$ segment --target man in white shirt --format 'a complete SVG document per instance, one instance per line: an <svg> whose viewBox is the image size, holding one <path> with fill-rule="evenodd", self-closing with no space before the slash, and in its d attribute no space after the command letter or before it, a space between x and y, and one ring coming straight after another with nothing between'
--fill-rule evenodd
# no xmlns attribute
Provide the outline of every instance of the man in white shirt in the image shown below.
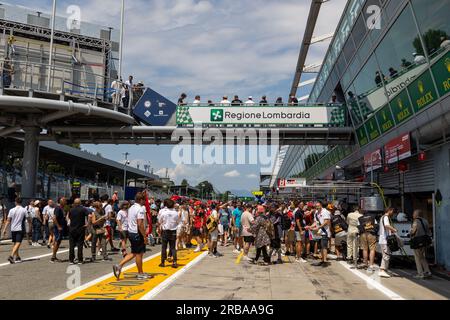
<svg viewBox="0 0 450 320"><path fill-rule="evenodd" d="M255 240L255 236L250 232L253 222L254 224L255 219L252 213L253 207L251 204L247 204L246 209L242 215L241 218L242 231L242 235L244 239L244 251L243 260L246 261L251 261L252 259L248 257L249 252L252 244L254 244Z"/></svg>
<svg viewBox="0 0 450 320"><path fill-rule="evenodd" d="M16 198L15 202L16 206L9 211L8 218L6 223L3 229L2 233L3 239L6 235L7 227L11 224L11 231L13 246L10 257L9 256L8 260L11 264L23 262L22 261L19 254L19 248L20 248L25 230L23 230L23 222L26 217L27 213L26 209L21 205L22 201L20 198Z"/></svg>
<svg viewBox="0 0 450 320"><path fill-rule="evenodd" d="M195 98L194 102L191 104L194 106L200 106L201 102L201 97L197 95Z"/></svg>
<svg viewBox="0 0 450 320"><path fill-rule="evenodd" d="M254 100L253 102L253 98L251 95L245 103L246 106L254 106L255 104Z"/></svg>
<svg viewBox="0 0 450 320"><path fill-rule="evenodd" d="M111 202L108 195L105 195L101 197L102 203L102 207L105 214L105 227L107 231L107 239L111 247L111 252L116 252L120 251L117 247L116 249L113 242L114 236L114 227L111 222L111 220L115 220L115 213L111 204Z"/></svg>
<svg viewBox="0 0 450 320"><path fill-rule="evenodd" d="M47 207L46 205L43 210L44 224L44 228L45 234L44 243L47 242L47 248L49 248L53 245L54 239L54 223L53 221L55 208L54 201L50 199L49 199L47 203Z"/></svg>
<svg viewBox="0 0 450 320"><path fill-rule="evenodd" d="M161 210L158 216L158 221L162 238L162 243L161 262L160 267L165 267L165 262L167 259L167 250L168 244L173 260L172 268L178 268L177 261L176 240L177 236L177 232L178 226L181 220L180 214L175 209L175 201L168 199L164 201L164 209Z"/></svg>
<svg viewBox="0 0 450 320"><path fill-rule="evenodd" d="M149 276L143 272L143 256L146 251L146 246L148 243L148 239L146 236L145 225L144 223L146 215L145 203L146 199L142 193L137 193L135 199L135 203L128 211L128 234L131 246L131 253L126 256L119 264L113 266L113 273L119 281L123 266L135 258L138 273L137 279L141 280L148 279Z"/></svg>
<svg viewBox="0 0 450 320"><path fill-rule="evenodd" d="M360 212L360 209L357 205L354 209L354 211L349 214L346 219L348 225L347 242L347 261L357 263L359 256L358 236L359 230L358 228L359 224L359 218L363 216Z"/></svg>
<svg viewBox="0 0 450 320"><path fill-rule="evenodd" d="M214 229L208 230L209 236L208 242L209 254L210 257L217 257L222 256L218 253L215 254L215 251L217 251L217 245L219 232L218 231L219 219L219 215L216 209L216 205L212 203L211 208L211 214L209 218L207 219L213 219L215 227Z"/></svg>
<svg viewBox="0 0 450 320"><path fill-rule="evenodd" d="M322 261L319 263L313 265L315 266L320 266L327 267L329 264L327 260L329 241L331 237L331 213L322 206L324 205L320 202L316 202L316 209L318 213L317 216L319 221L318 222L314 229L320 233L321 237L320 243L321 247L321 255Z"/></svg>
<svg viewBox="0 0 450 320"><path fill-rule="evenodd" d="M391 252L387 244L387 237L398 232L391 224L391 220L395 212L395 208L388 208L385 213L381 219L379 226L379 243L381 247L382 253L382 260L381 262L379 276L385 278L391 278L387 271L389 267Z"/></svg>
<svg viewBox="0 0 450 320"><path fill-rule="evenodd" d="M119 105L122 95L122 89L123 85L122 84L122 80L119 81L119 77L118 77L112 82L111 87L113 89L112 98L112 103L115 105Z"/></svg>
<svg viewBox="0 0 450 320"><path fill-rule="evenodd" d="M231 104L231 102L229 101L227 96L224 96L223 99L220 104L222 105L220 106L230 106Z"/></svg>

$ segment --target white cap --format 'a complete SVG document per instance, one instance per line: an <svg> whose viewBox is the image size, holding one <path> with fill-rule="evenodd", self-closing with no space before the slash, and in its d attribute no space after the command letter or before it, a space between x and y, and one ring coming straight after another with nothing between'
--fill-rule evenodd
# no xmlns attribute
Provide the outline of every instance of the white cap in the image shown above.
<svg viewBox="0 0 450 320"><path fill-rule="evenodd" d="M250 99L250 100L254 98L251 96L249 96L248 99Z"/></svg>

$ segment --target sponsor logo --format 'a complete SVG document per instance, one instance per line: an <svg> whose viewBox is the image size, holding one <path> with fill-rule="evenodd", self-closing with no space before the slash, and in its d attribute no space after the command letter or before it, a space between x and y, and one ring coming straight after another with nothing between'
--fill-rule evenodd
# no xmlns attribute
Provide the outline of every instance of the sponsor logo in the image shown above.
<svg viewBox="0 0 450 320"><path fill-rule="evenodd" d="M224 111L220 109L212 109L211 111L210 118L211 122L223 122L224 120Z"/></svg>

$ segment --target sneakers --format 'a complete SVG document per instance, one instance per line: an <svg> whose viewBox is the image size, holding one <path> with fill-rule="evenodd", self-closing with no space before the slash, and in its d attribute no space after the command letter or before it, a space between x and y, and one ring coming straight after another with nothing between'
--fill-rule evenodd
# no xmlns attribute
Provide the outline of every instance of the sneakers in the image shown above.
<svg viewBox="0 0 450 320"><path fill-rule="evenodd" d="M178 268L178 264L177 263L173 263L172 267L173 269L177 269Z"/></svg>
<svg viewBox="0 0 450 320"><path fill-rule="evenodd" d="M213 258L219 258L214 254L210 253L209 252L208 257Z"/></svg>
<svg viewBox="0 0 450 320"><path fill-rule="evenodd" d="M423 280L424 279L424 275L422 274L418 274L413 276L414 279Z"/></svg>
<svg viewBox="0 0 450 320"><path fill-rule="evenodd" d="M224 255L219 252L216 252L215 255L217 257L223 257Z"/></svg>
<svg viewBox="0 0 450 320"><path fill-rule="evenodd" d="M253 260L247 256L243 256L242 259L243 261L247 261L248 262Z"/></svg>
<svg viewBox="0 0 450 320"><path fill-rule="evenodd" d="M432 278L432 273L428 272L427 272L425 273L424 274L424 279L428 279Z"/></svg>
<svg viewBox="0 0 450 320"><path fill-rule="evenodd" d="M118 265L114 265L113 267L113 271L114 275L118 281L120 279L121 271L121 267Z"/></svg>
<svg viewBox="0 0 450 320"><path fill-rule="evenodd" d="M301 258L297 258L296 257L295 262L300 263L307 263L307 261L305 259Z"/></svg>
<svg viewBox="0 0 450 320"><path fill-rule="evenodd" d="M7 258L9 259L7 260L11 263L9 264L14 264L15 262L14 258L11 256Z"/></svg>
<svg viewBox="0 0 450 320"><path fill-rule="evenodd" d="M193 251L196 253L197 253L201 251L200 246L196 246L198 247Z"/></svg>
<svg viewBox="0 0 450 320"><path fill-rule="evenodd" d="M165 263L163 262L160 264L159 265L160 268L164 268L165 267Z"/></svg>
<svg viewBox="0 0 450 320"><path fill-rule="evenodd" d="M371 273L375 272L375 268L373 266L369 266L367 269L368 274L369 273Z"/></svg>
<svg viewBox="0 0 450 320"><path fill-rule="evenodd" d="M150 278L150 275L143 273L145 274L138 274L137 277L138 280L146 280Z"/></svg>
<svg viewBox="0 0 450 320"><path fill-rule="evenodd" d="M391 278L391 276L385 271L384 270L380 270L379 275L380 277L385 278Z"/></svg>
<svg viewBox="0 0 450 320"><path fill-rule="evenodd" d="M59 259L55 257L52 257L50 261L52 263L60 263L63 262Z"/></svg>
<svg viewBox="0 0 450 320"><path fill-rule="evenodd" d="M233 252L235 254L239 254L242 252L236 249L234 249Z"/></svg>
<svg viewBox="0 0 450 320"><path fill-rule="evenodd" d="M19 256L15 258L15 263L22 263L22 260Z"/></svg>

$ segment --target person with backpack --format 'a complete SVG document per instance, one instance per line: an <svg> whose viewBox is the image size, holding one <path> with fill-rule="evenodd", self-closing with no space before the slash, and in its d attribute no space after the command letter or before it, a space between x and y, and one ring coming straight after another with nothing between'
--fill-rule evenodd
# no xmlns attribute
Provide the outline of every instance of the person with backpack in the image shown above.
<svg viewBox="0 0 450 320"><path fill-rule="evenodd" d="M379 235L379 243L381 247L382 253L382 259L380 267L379 276L385 278L389 278L391 277L387 272L389 268L390 258L392 251L388 244L389 240L392 236L396 236L397 230L393 226L391 220L395 212L395 208L388 208L385 213L382 217L380 222Z"/></svg>
<svg viewBox="0 0 450 320"><path fill-rule="evenodd" d="M430 245L432 241L429 230L429 225L427 220L423 218L423 214L421 210L415 210L413 214L413 222L410 234L411 234L411 248L414 250L414 254L417 271L416 279L422 279L431 278L432 275L430 270L429 265L426 259L426 248Z"/></svg>
<svg viewBox="0 0 450 320"><path fill-rule="evenodd" d="M327 267L329 266L328 257L328 249L330 241L331 235L331 214L328 210L324 208L322 202L318 201L316 204L316 211L317 209L316 218L316 224L310 229L320 235L321 261L312 265L317 266Z"/></svg>
<svg viewBox="0 0 450 320"><path fill-rule="evenodd" d="M350 263L354 263L356 266L359 256L358 233L359 235L359 218L362 217L361 211L360 207L356 205L351 213L348 214L346 221L348 225L347 240L347 261Z"/></svg>
<svg viewBox="0 0 450 320"><path fill-rule="evenodd" d="M348 225L344 217L339 210L338 211L334 206L333 211L334 211L331 218L332 232L333 236L335 240L335 248L337 257L337 261L341 261L346 259L344 252L343 244L346 242L348 229Z"/></svg>
<svg viewBox="0 0 450 320"><path fill-rule="evenodd" d="M255 259L253 263L257 263L262 253L263 255L263 266L269 266L271 259L267 252L267 247L271 242L271 238L273 238L273 225L269 219L265 214L265 208L262 206L258 206L256 213L257 216L254 223L252 224L251 231L255 236L255 246L257 250Z"/></svg>

